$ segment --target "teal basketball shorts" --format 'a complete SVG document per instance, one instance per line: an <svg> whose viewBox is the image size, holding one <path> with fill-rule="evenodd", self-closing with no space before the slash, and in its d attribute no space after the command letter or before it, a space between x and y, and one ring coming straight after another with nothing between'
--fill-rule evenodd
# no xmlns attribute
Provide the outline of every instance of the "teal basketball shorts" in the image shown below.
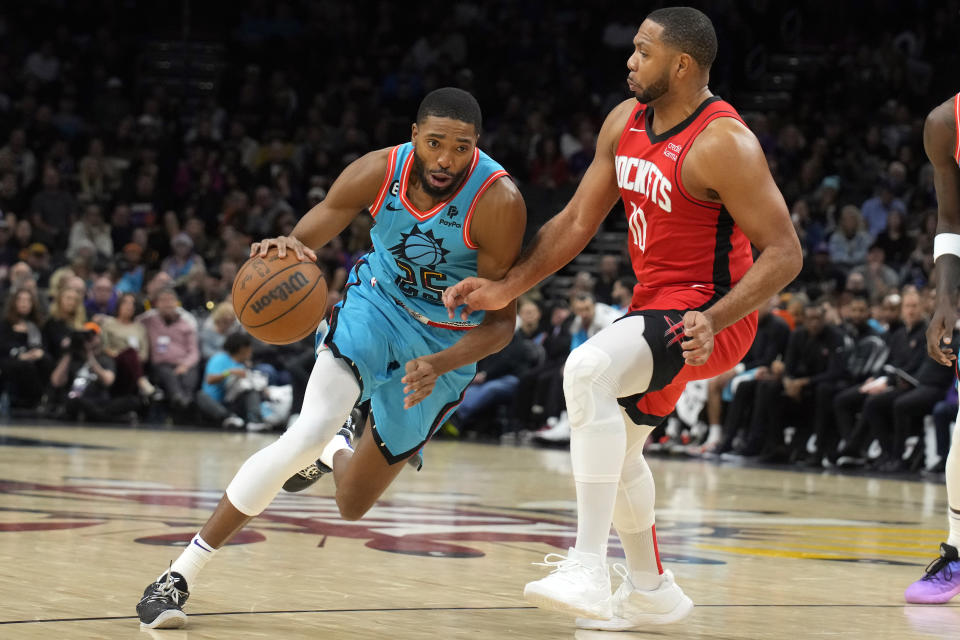
<svg viewBox="0 0 960 640"><path fill-rule="evenodd" d="M325 346L350 365L361 387L359 402L370 399L373 419L372 434L385 458L391 464L405 460L419 450L454 411L462 400L464 391L475 375L477 365L471 364L446 373L439 377L431 394L414 407L404 410L403 379L407 362L418 357L438 352L449 347L463 335L460 331L429 326L417 320L393 298L377 287L368 263L362 259L352 270L341 300L334 308L325 331L322 323L317 335L317 347Z"/></svg>

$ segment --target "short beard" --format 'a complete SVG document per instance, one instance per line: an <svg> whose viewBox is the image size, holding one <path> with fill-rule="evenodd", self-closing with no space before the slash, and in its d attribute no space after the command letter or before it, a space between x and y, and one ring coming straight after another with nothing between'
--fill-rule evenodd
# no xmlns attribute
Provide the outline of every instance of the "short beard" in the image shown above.
<svg viewBox="0 0 960 640"><path fill-rule="evenodd" d="M669 78L666 72L660 79L643 90L635 94L638 101L643 104L649 104L663 96L669 89Z"/></svg>
<svg viewBox="0 0 960 640"><path fill-rule="evenodd" d="M452 176L452 180L446 188L440 189L433 186L428 180L428 173L424 163L415 149L414 154L413 169L419 180L421 189L429 196L436 199L443 199L452 194L461 186L469 169L469 165L462 170L459 174L446 174Z"/></svg>

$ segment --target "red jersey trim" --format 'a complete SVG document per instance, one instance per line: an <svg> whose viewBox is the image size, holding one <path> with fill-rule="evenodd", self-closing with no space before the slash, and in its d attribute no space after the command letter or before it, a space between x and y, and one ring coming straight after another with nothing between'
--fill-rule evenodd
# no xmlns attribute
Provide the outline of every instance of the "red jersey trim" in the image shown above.
<svg viewBox="0 0 960 640"><path fill-rule="evenodd" d="M412 168L415 151L412 148L405 162L400 184L399 197L402 203L414 217L420 221L424 221L434 216L454 200L469 180L479 160L479 148L475 148L472 161L467 173L457 191L446 200L439 203L429 210L425 212L420 211L406 196L406 190L410 173Z"/></svg>
<svg viewBox="0 0 960 640"><path fill-rule="evenodd" d="M479 187L468 209L463 228L463 239L466 247L475 250L479 247L472 242L470 232L472 217L481 197L486 190L498 179L510 175L504 170L500 170L491 174Z"/></svg>
<svg viewBox="0 0 960 640"><path fill-rule="evenodd" d="M960 94L957 94L954 99L956 132L955 133L957 143L956 146L954 156L955 160L960 164Z"/></svg>
<svg viewBox="0 0 960 640"><path fill-rule="evenodd" d="M388 190L395 170L398 147L394 147L388 155L388 163L384 179L376 198L370 209L371 216L375 219L379 210L382 205Z"/></svg>
<svg viewBox="0 0 960 640"><path fill-rule="evenodd" d="M692 203L712 209L718 210L723 206L722 203L701 200L691 195L686 189L681 179L682 171L682 167L685 157L696 140L697 136L704 130L709 123L718 118L723 117L727 117L732 118L742 123L742 121L734 111L718 111L709 114L695 131L676 162L674 180L682 196Z"/></svg>

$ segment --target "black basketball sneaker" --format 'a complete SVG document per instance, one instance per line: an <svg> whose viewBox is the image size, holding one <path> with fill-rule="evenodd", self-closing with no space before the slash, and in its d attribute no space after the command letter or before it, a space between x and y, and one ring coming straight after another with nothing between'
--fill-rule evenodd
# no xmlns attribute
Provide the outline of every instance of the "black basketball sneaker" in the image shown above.
<svg viewBox="0 0 960 640"><path fill-rule="evenodd" d="M315 462L302 469L289 478L283 485L283 490L289 492L299 492L313 485L322 475L332 472L331 468L318 459ZM369 405L368 403L354 407L343 426L339 430L337 435L343 436L348 444L352 444L355 433L366 422L368 411L363 409Z"/></svg>
<svg viewBox="0 0 960 640"><path fill-rule="evenodd" d="M182 609L189 596L188 588L185 578L177 572L168 571L159 579L145 588L144 593L136 608L142 627L152 629L164 629L181 628L187 624L187 616Z"/></svg>

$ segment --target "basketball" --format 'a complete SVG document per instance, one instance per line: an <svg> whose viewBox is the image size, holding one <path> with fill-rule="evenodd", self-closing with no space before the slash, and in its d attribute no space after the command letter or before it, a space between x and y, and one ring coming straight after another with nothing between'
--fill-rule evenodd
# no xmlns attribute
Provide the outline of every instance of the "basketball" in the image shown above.
<svg viewBox="0 0 960 640"><path fill-rule="evenodd" d="M232 290L232 302L238 320L253 337L270 344L287 344L298 341L315 331L323 316L326 307L327 289L325 281L319 268L314 263L299 261L293 251L288 251L285 257L279 257L276 250L272 249L265 257L256 256L244 263L237 273Z"/></svg>

